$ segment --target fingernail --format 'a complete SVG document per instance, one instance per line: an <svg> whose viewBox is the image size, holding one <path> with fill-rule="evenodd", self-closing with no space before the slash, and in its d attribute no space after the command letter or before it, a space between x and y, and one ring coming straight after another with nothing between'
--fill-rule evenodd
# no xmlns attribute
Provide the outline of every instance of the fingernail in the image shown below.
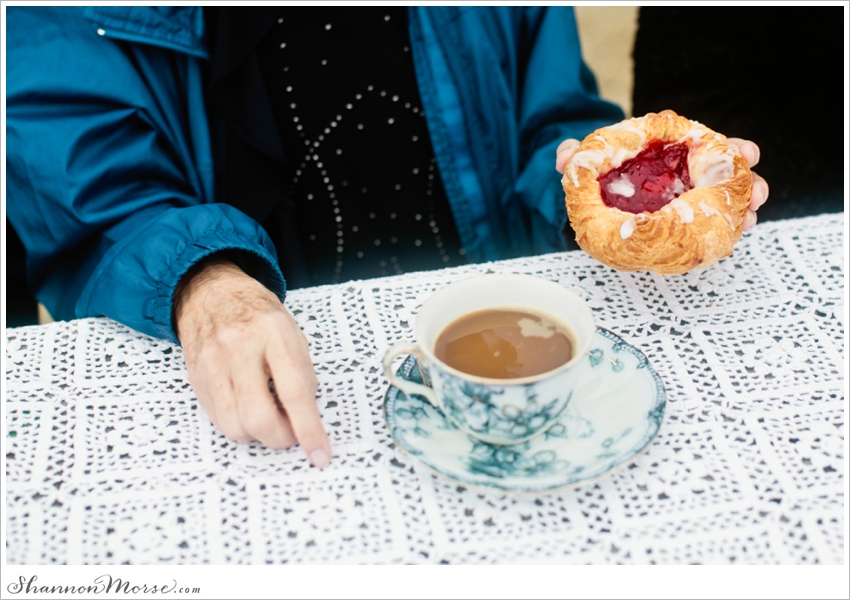
<svg viewBox="0 0 850 600"><path fill-rule="evenodd" d="M330 458L328 454L325 450L321 449L317 449L310 453L309 457L312 464L320 469L324 469L328 465Z"/></svg>

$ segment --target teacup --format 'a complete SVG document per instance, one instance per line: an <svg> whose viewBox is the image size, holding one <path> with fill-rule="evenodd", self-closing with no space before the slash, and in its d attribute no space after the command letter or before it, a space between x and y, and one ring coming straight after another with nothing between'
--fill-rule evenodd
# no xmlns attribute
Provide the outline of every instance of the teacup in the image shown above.
<svg viewBox="0 0 850 600"><path fill-rule="evenodd" d="M578 380L578 370L573 368L585 358L596 332L592 311L583 299L574 292L557 283L533 276L514 274L486 274L450 284L434 293L420 308L414 329L414 341L399 341L388 349L383 360L384 371L392 384L405 393L423 396L455 424L470 435L488 443L501 445L521 443L545 431L554 424L571 399ZM571 357L558 366L534 375L495 378L471 374L454 367L437 357L435 350L441 334L462 319L486 310L518 311L538 315L558 325L558 329L569 337L572 347ZM417 356L426 386L406 380L392 371L392 362L402 353Z"/></svg>

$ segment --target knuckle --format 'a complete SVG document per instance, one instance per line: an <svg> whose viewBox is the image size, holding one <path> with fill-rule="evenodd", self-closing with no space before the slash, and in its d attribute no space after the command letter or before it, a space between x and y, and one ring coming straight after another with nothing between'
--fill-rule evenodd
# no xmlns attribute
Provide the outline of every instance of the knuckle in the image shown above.
<svg viewBox="0 0 850 600"><path fill-rule="evenodd" d="M309 382L293 383L282 390L278 390L279 398L287 416L292 423L293 427L300 430L314 422L318 422L319 418L318 408L316 400L317 396L317 387Z"/></svg>
<svg viewBox="0 0 850 600"><path fill-rule="evenodd" d="M243 402L240 408L240 416L241 422L245 429L255 437L260 438L266 437L276 429L277 419L274 408L270 403L250 402Z"/></svg>
<svg viewBox="0 0 850 600"><path fill-rule="evenodd" d="M239 416L232 404L220 401L215 403L217 425L221 432L231 439L235 439L240 436L245 435L244 429L241 425Z"/></svg>
<svg viewBox="0 0 850 600"><path fill-rule="evenodd" d="M308 400L312 402L315 398L318 390L318 383L315 374L312 373L298 380L289 382L284 393L289 397L295 399L301 399Z"/></svg>
<svg viewBox="0 0 850 600"><path fill-rule="evenodd" d="M242 414L242 422L245 428L253 437L272 449L284 449L289 448L295 443L295 439L283 425L275 407L264 403L247 407Z"/></svg>
<svg viewBox="0 0 850 600"><path fill-rule="evenodd" d="M216 335L216 340L220 346L222 346L232 350L239 350L244 344L246 339L245 332L242 327L227 326L218 328Z"/></svg>
<svg viewBox="0 0 850 600"><path fill-rule="evenodd" d="M227 421L219 424L218 427L222 434L229 439L237 442L244 441L252 441L254 438L238 423L231 421Z"/></svg>
<svg viewBox="0 0 850 600"><path fill-rule="evenodd" d="M309 347L309 339L304 331L300 329L296 329L293 333L291 338L295 344L305 347Z"/></svg>
<svg viewBox="0 0 850 600"><path fill-rule="evenodd" d="M268 447L277 450L290 449L295 443L295 438L289 434L283 433L278 435L275 439L270 440L267 444Z"/></svg>

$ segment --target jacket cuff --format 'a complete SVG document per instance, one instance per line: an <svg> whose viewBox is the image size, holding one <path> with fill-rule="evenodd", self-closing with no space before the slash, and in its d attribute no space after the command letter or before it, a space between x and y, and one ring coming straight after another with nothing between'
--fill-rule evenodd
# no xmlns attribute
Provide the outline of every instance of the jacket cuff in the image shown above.
<svg viewBox="0 0 850 600"><path fill-rule="evenodd" d="M158 336L179 343L173 321L173 308L175 291L183 276L198 262L209 256L226 252L229 258L247 274L257 280L270 290L283 302L286 290L285 280L274 257L269 254L264 248L241 237L238 232L225 230L213 230L195 240L180 255L176 256L171 269L163 273L156 286L157 291L152 313L152 321Z"/></svg>
<svg viewBox="0 0 850 600"><path fill-rule="evenodd" d="M178 342L172 321L172 309L175 290L180 280L193 265L205 257L223 251L238 251L242 258L240 267L267 287L283 301L286 289L284 278L278 266L276 252L270 238L258 223L231 206L223 204L206 204L195 206L168 209L138 229L136 233L114 245L103 258L80 296L75 309L77 317L106 316L145 334Z"/></svg>

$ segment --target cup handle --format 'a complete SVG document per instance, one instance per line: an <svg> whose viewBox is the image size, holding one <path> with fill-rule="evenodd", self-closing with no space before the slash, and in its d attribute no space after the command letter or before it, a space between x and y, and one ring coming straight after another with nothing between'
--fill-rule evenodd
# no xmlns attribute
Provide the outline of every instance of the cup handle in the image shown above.
<svg viewBox="0 0 850 600"><path fill-rule="evenodd" d="M415 343L406 340L402 340L392 345L385 354L383 360L383 366L385 374L393 386L399 389L408 395L414 394L423 396L436 408L441 408L436 394L432 388L425 385L410 381L396 375L392 370L392 363L395 358L403 354L414 354L419 360L420 367L425 361L421 351Z"/></svg>

